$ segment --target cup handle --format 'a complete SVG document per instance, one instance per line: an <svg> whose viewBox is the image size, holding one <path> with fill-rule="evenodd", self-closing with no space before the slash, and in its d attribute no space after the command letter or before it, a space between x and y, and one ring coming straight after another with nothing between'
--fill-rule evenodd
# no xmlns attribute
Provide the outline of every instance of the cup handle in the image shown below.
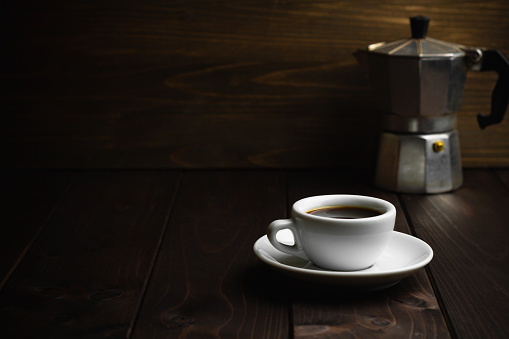
<svg viewBox="0 0 509 339"><path fill-rule="evenodd" d="M282 252L290 254L301 258L307 260L309 260L303 249L302 242L300 238L299 233L291 219L282 219L280 220L276 220L271 223L268 228L267 235L269 242L277 249ZM294 239L294 245L288 245L281 243L277 240L276 235L279 231L284 229L288 229L292 232Z"/></svg>

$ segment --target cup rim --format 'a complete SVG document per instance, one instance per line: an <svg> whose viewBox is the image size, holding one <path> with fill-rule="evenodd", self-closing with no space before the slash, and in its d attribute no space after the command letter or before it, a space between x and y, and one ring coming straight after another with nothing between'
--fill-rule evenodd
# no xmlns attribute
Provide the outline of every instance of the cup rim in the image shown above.
<svg viewBox="0 0 509 339"><path fill-rule="evenodd" d="M328 195L323 195L311 196L300 199L292 205L292 213L294 213L300 217L312 220L326 220L340 223L344 222L351 223L360 223L367 220L371 220L375 221L378 219L384 219L391 215L396 213L396 209L394 205L388 201L380 198L369 196L349 194L330 194ZM354 199L362 199L370 202L372 205L367 206L356 204L349 204L346 206L353 206L366 207L378 210L381 214L376 216L351 219L337 219L306 213L309 211L322 206L338 206L338 204L318 204L310 208L306 208L307 212L299 208L301 205L311 200L328 200L340 197Z"/></svg>

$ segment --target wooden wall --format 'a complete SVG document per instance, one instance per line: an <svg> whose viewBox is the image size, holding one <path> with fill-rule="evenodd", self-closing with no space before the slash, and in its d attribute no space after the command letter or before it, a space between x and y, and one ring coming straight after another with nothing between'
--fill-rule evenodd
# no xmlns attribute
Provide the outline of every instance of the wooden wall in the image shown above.
<svg viewBox="0 0 509 339"><path fill-rule="evenodd" d="M355 50L374 42L390 41L409 36L408 16L422 14L431 17L429 36L447 41L499 49L509 56L509 0L481 1L434 0L418 1L229 0L208 1L192 0L61 0L39 1L1 1L0 130L0 166L12 168L235 168L370 167L375 163L379 126L368 83L352 55ZM477 112L489 112L491 90L497 78L494 74L470 72L468 76L463 106L457 117L465 167L509 166L509 116L499 125L480 130L475 119Z"/></svg>

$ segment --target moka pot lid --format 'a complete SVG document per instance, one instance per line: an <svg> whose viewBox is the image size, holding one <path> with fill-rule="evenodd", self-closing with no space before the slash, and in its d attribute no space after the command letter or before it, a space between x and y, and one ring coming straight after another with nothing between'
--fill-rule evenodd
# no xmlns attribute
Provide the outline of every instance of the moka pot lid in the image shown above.
<svg viewBox="0 0 509 339"><path fill-rule="evenodd" d="M423 58L443 58L448 59L465 56L464 46L435 39L426 37L430 18L422 16L411 17L410 20L412 34L412 38L403 39L392 42L383 42L372 44L367 47L368 52L383 55L398 57Z"/></svg>

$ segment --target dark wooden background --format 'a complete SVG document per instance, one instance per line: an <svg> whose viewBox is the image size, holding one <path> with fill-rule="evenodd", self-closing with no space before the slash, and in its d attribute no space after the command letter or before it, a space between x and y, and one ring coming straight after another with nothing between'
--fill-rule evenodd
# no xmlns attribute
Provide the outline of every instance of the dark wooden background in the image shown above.
<svg viewBox="0 0 509 339"><path fill-rule="evenodd" d="M446 41L498 49L509 55L509 0L481 1L432 0L420 1L323 1L317 0L277 1L258 0L214 1L57 0L43 1L0 1L0 110L0 167L14 168L236 168L371 167L375 160L379 127L368 84L351 53L371 43L409 37L408 17L420 14L431 17L429 36ZM472 73L468 75L463 106L457 116L465 167L509 167L509 116L502 124L480 131L475 120L476 113L489 111L491 91L496 80L495 74Z"/></svg>

